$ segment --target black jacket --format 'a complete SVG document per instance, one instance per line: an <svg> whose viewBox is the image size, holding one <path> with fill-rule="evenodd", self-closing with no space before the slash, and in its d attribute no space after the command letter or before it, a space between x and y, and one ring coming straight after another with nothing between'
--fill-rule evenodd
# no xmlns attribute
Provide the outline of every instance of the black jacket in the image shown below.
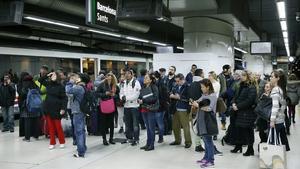
<svg viewBox="0 0 300 169"><path fill-rule="evenodd" d="M1 84L0 85L0 106L5 107L9 107L14 105L14 101L16 96L16 91L14 86L15 85L11 83L10 85L4 85L3 83Z"/></svg>
<svg viewBox="0 0 300 169"><path fill-rule="evenodd" d="M256 105L257 92L255 86L246 84L242 82L241 82L237 97L235 99L234 97L233 103L236 103L238 109L239 110L235 112L236 114L236 126L240 127L249 128L254 127L254 123L256 119L256 114L254 113L255 103Z"/></svg>
<svg viewBox="0 0 300 169"><path fill-rule="evenodd" d="M140 92L139 99L143 101L143 105L142 103L141 107L144 108L142 107L147 108L147 106L152 106L150 105L156 104L158 103L159 105L159 92L157 86L153 84L152 84L148 87L146 87L146 86L142 88Z"/></svg>
<svg viewBox="0 0 300 169"><path fill-rule="evenodd" d="M160 105L159 112L163 112L167 111L169 103L169 94L168 89L163 83L161 79L158 82L157 80L156 86L158 87L159 97L159 101Z"/></svg>
<svg viewBox="0 0 300 169"><path fill-rule="evenodd" d="M190 86L188 91L189 99L192 99L194 101L198 100L202 95L201 84L200 86L200 81L194 81L196 82L192 82Z"/></svg>
<svg viewBox="0 0 300 169"><path fill-rule="evenodd" d="M42 85L46 86L47 91L47 95L43 105L43 111L44 111L46 115L48 115L53 119L61 119L60 110L66 110L67 108L67 104L68 100L65 92L65 88L60 82L56 82L45 80L46 77L41 77L38 81L42 83Z"/></svg>

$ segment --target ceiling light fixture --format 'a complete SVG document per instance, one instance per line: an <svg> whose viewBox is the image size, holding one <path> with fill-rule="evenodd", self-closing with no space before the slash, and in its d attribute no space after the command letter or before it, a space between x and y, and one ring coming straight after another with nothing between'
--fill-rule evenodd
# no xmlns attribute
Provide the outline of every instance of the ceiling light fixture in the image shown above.
<svg viewBox="0 0 300 169"><path fill-rule="evenodd" d="M177 49L184 50L184 48L183 47L177 46Z"/></svg>
<svg viewBox="0 0 300 169"><path fill-rule="evenodd" d="M121 35L119 34L107 32L95 30L93 29L88 29L87 31L100 34L111 36L117 37L121 37Z"/></svg>
<svg viewBox="0 0 300 169"><path fill-rule="evenodd" d="M162 46L167 46L167 44L158 42L153 42L151 43L157 45Z"/></svg>
<svg viewBox="0 0 300 169"><path fill-rule="evenodd" d="M248 52L240 48L236 47L234 47L234 49L241 52L245 54L248 53Z"/></svg>
<svg viewBox="0 0 300 169"><path fill-rule="evenodd" d="M136 41L147 43L149 43L149 41L144 39L136 38L134 37L129 36L125 37L126 39Z"/></svg>
<svg viewBox="0 0 300 169"><path fill-rule="evenodd" d="M279 18L280 19L286 19L286 16L285 3L284 1L280 1L278 2L277 3L277 7Z"/></svg>
<svg viewBox="0 0 300 169"><path fill-rule="evenodd" d="M285 21L280 21L280 23L282 31L287 31L287 22Z"/></svg>
<svg viewBox="0 0 300 169"><path fill-rule="evenodd" d="M26 19L35 21L39 22L46 23L54 25L66 27L75 29L79 29L79 27L77 26L73 26L75 25L68 24L61 22L53 21L46 19L39 18L35 17L28 16L24 17Z"/></svg>

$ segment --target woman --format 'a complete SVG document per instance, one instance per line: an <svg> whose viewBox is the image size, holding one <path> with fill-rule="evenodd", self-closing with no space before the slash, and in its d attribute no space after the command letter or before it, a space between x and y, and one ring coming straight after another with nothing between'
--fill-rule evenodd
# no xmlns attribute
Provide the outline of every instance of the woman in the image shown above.
<svg viewBox="0 0 300 169"><path fill-rule="evenodd" d="M265 119L258 117L257 121L256 123L258 128L259 134L261 140L260 143L267 142L268 137L267 133L268 135L268 121L265 120ZM266 83L264 88L264 92L260 97L258 101L259 102L260 102L267 99L271 99L270 97L271 91L273 87L271 83L269 82L267 83Z"/></svg>
<svg viewBox="0 0 300 169"><path fill-rule="evenodd" d="M49 149L51 150L55 148L56 140L55 138L57 134L59 141L60 145L60 149L65 147L65 138L63 130L61 124L61 119L62 117L65 113L67 106L67 102L68 100L66 95L64 86L60 83L61 81L60 77L58 73L59 72L52 72L45 76L40 78L39 81L42 85L46 86L47 91L47 95L45 100L44 103L44 110L46 117L47 125L49 129L50 138L50 142Z"/></svg>
<svg viewBox="0 0 300 169"><path fill-rule="evenodd" d="M213 88L217 97L219 97L220 89L220 84L217 77L216 73L214 71L210 71L212 72L209 72L209 76L208 77L211 82L213 86Z"/></svg>
<svg viewBox="0 0 300 169"><path fill-rule="evenodd" d="M200 83L203 94L200 99L191 103L194 108L198 108L200 109L198 113L197 122L198 135L202 136L205 144L205 154L202 160L196 161L201 164L201 168L213 167L214 165L214 155L215 147L213 141L213 136L218 134L218 132L217 121L215 117L216 109L217 97L214 90L213 86L210 80L208 79L203 79ZM214 119L214 121L208 121L207 118L208 116Z"/></svg>
<svg viewBox="0 0 300 169"><path fill-rule="evenodd" d="M248 149L247 150L243 155L244 156L253 156L254 154L253 144L254 142L254 123L256 119L256 115L253 110L256 102L257 92L256 88L252 83L251 78L248 72L244 71L243 72L241 77L241 81L239 90L237 95L233 100L232 108L234 112L236 115L236 120L235 122L236 126L237 138L236 142L235 147L231 152L233 153L242 152L242 146L244 145L248 145Z"/></svg>
<svg viewBox="0 0 300 169"><path fill-rule="evenodd" d="M18 88L19 97L19 101L21 116L24 120L24 129L25 137L23 140L23 141L30 142L30 137L32 136L37 140L40 134L39 117L40 117L42 112L39 111L35 112L29 112L27 107L26 105L27 95L30 89L37 89L39 92L38 86L36 86L33 80L33 77L31 76L27 73L27 75L26 75L21 78L22 82L20 84Z"/></svg>
<svg viewBox="0 0 300 169"><path fill-rule="evenodd" d="M144 87L141 89L140 94L138 101L138 102L141 106L141 111L143 119L146 125L147 133L147 142L145 146L141 147L142 150L149 151L154 150L155 134L155 127L156 125L155 114L159 109L159 94L157 86L155 84L155 78L153 74L146 74L144 78Z"/></svg>
<svg viewBox="0 0 300 169"><path fill-rule="evenodd" d="M276 70L272 72L271 77L271 82L274 87L271 92L272 104L272 109L270 121L270 127L276 129L277 136L281 136L280 137L282 144L286 146L286 151L289 151L290 149L286 133L285 124L284 126L285 120L285 116L284 112L286 108L286 100L285 102L286 94L286 82L284 76L284 74L280 72Z"/></svg>
<svg viewBox="0 0 300 169"><path fill-rule="evenodd" d="M299 102L300 92L299 84L296 83L297 78L295 74L291 74L289 77L289 80L287 86L288 108L289 118L291 122L291 119L294 124L295 122L295 108L296 106Z"/></svg>
<svg viewBox="0 0 300 169"><path fill-rule="evenodd" d="M105 78L105 79L96 90L96 97L100 98L100 104L101 106L101 102L106 101L113 100L113 103L106 106L115 106L110 108L115 110L115 111L111 112L102 112L101 109L102 109L100 105L100 118L103 126L101 128L101 132L103 140L103 144L107 146L107 145L111 144L115 144L114 140L113 142L114 132L114 115L116 110L115 104L116 91L117 83L116 77L112 73L108 73ZM107 142L106 135L106 134L109 128L110 132L110 135L109 142Z"/></svg>

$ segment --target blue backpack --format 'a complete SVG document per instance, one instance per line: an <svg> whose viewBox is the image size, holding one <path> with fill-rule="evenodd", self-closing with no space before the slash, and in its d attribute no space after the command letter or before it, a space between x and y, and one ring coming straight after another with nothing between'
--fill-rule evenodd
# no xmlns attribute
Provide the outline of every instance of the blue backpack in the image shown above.
<svg viewBox="0 0 300 169"><path fill-rule="evenodd" d="M28 112L33 113L37 113L42 112L42 100L41 95L38 89L29 89L27 96L26 103L26 105Z"/></svg>

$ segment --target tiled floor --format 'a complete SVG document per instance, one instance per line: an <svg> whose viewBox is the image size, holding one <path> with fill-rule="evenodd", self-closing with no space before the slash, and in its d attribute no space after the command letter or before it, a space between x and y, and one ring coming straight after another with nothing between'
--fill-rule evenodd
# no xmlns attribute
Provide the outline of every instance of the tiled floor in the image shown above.
<svg viewBox="0 0 300 169"><path fill-rule="evenodd" d="M198 164L195 163L195 161L202 158L203 154L194 152L194 148L186 149L182 146L172 147L167 144L174 140L172 136L165 137L165 143L160 145L156 144L156 150L149 152L142 151L138 148L143 145L146 138L144 130L141 135L142 143L136 147L132 147L126 144L119 144L106 147L103 146L101 137L89 136L87 138L88 151L85 159L76 159L71 156L76 150L72 143L71 139L67 139L66 149L61 149L57 148L53 150L48 150L48 140L44 139L44 138L38 141L24 142L18 136L17 131L13 134L9 133L0 133L0 169L195 169L200 168ZM224 151L224 156L216 156L215 168L220 169L254 169L258 168L258 155L256 150L256 156L248 157L243 157L242 154L231 154L229 151L233 148L230 146L221 146L220 141L217 141L216 144L219 150ZM292 134L289 139L292 151L287 153L287 157L288 169L300 169L300 146L299 142L300 138L300 116L298 112L297 114L296 124L291 127L291 132ZM255 148L257 148L257 144L259 139L256 133L256 141ZM223 131L219 137L220 139L224 132ZM116 133L116 137L121 136Z"/></svg>

